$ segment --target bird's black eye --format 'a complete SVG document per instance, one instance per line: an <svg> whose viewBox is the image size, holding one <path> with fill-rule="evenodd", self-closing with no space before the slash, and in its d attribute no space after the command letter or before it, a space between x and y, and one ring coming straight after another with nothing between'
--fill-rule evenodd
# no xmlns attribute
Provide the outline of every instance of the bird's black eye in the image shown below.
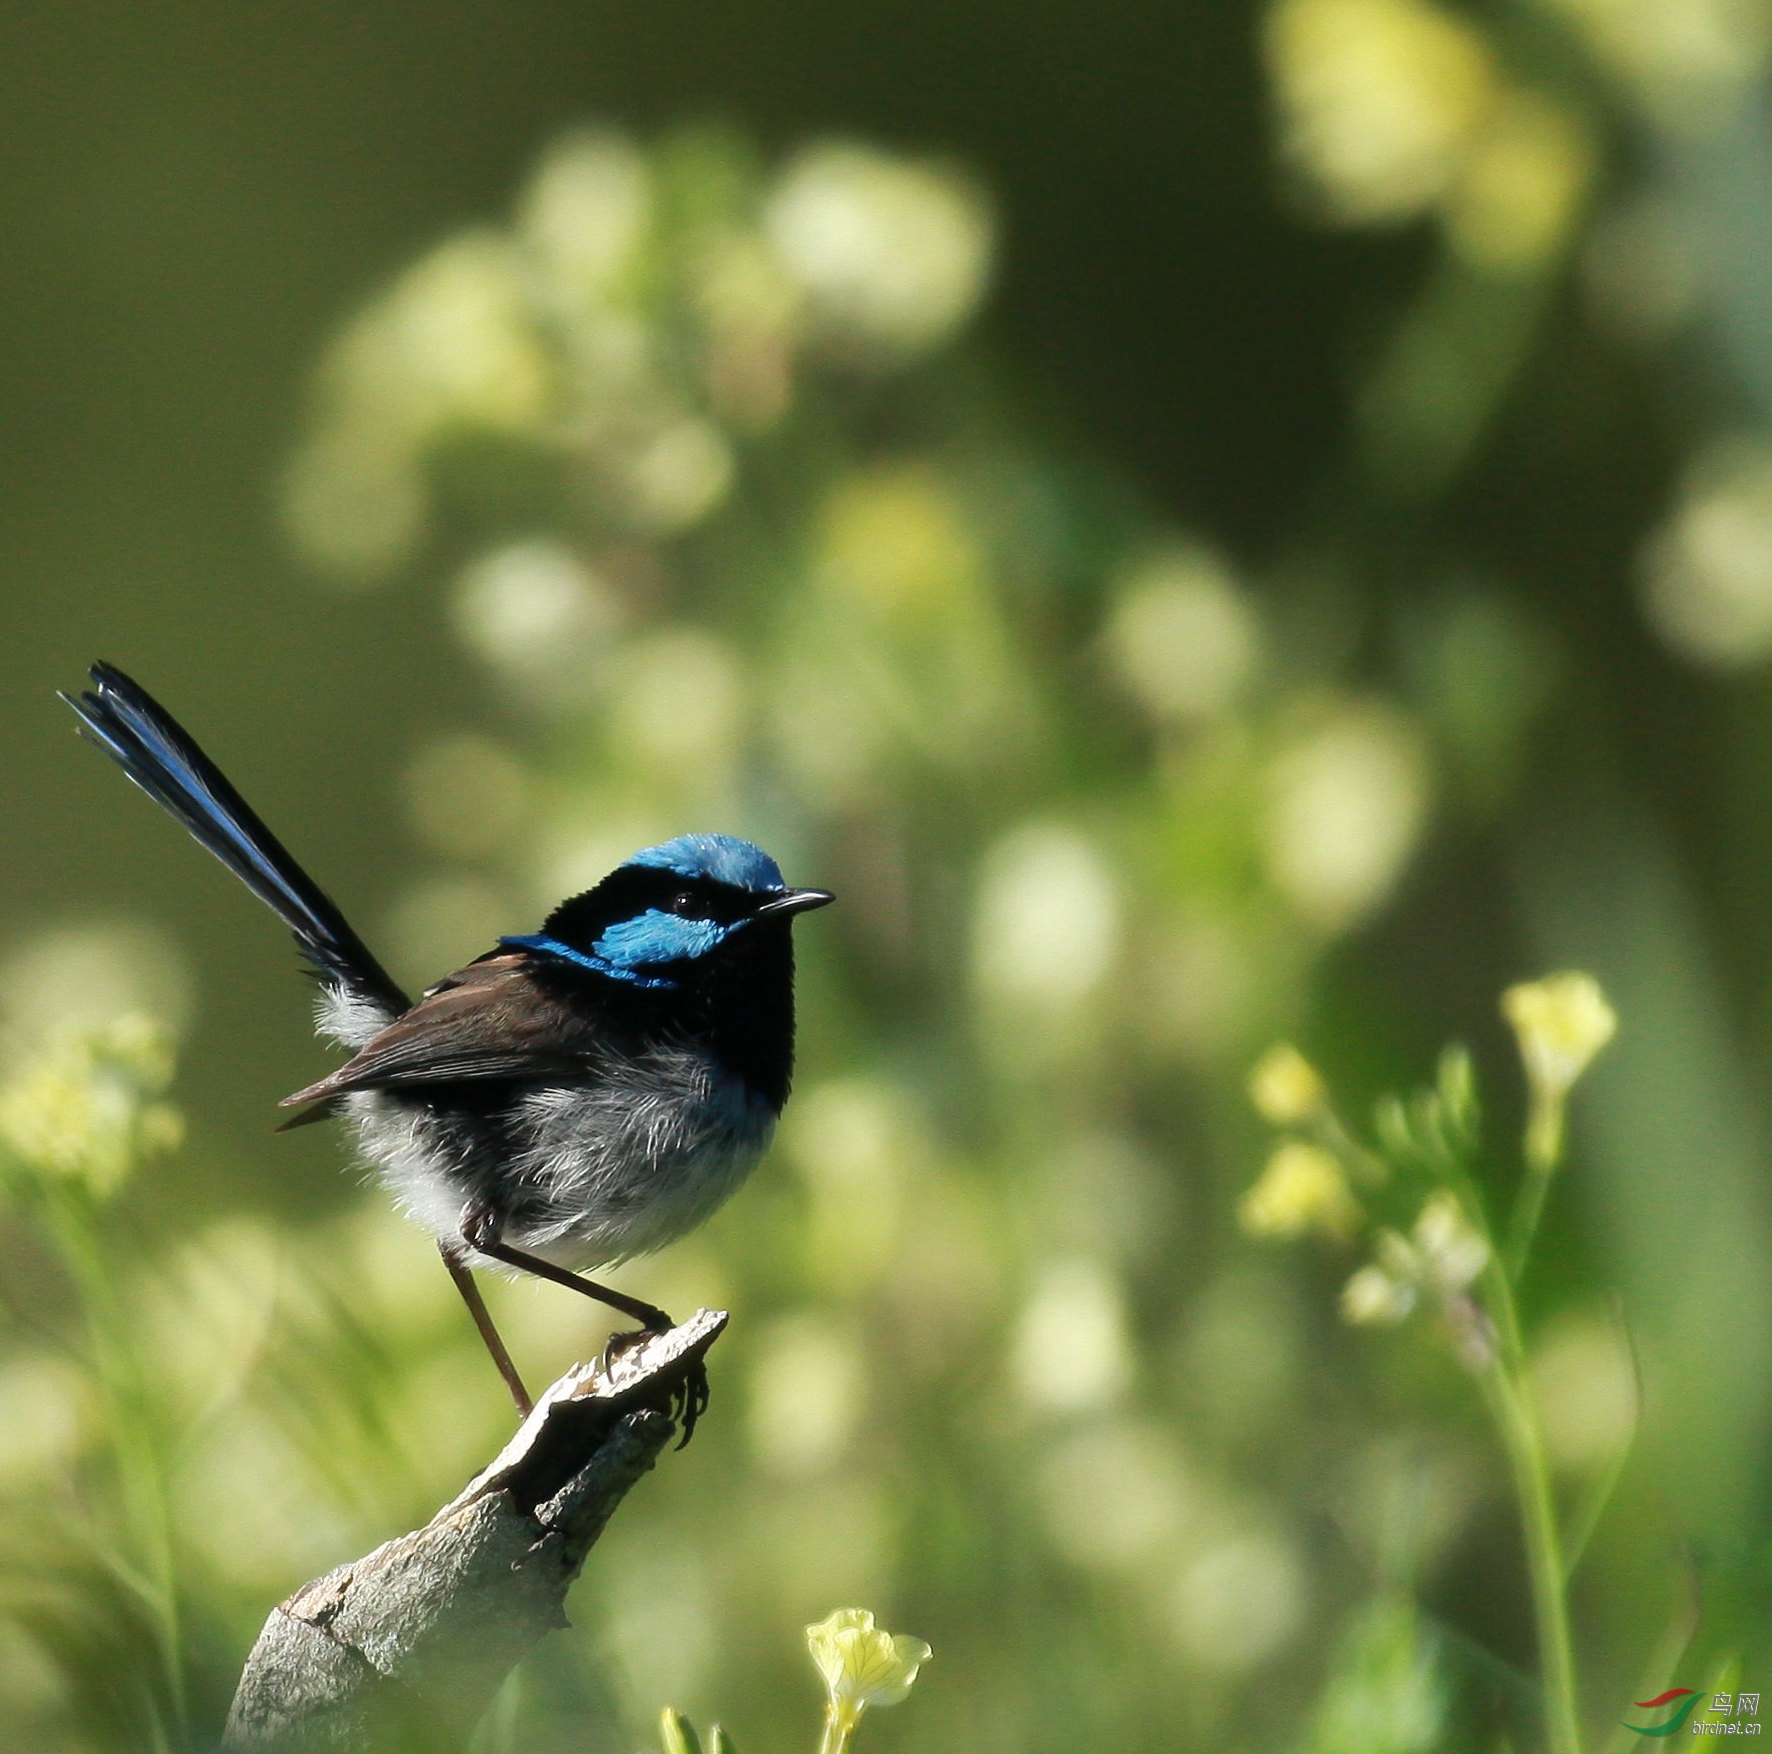
<svg viewBox="0 0 1772 1754"><path fill-rule="evenodd" d="M685 891L677 893L668 903L666 911L679 916L693 915L697 910L697 898L692 892Z"/></svg>

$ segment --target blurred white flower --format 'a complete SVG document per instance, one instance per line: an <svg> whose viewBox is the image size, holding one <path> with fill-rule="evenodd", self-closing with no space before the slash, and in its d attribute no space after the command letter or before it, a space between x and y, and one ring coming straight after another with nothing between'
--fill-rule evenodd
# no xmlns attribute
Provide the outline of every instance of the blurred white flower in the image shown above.
<svg viewBox="0 0 1772 1754"><path fill-rule="evenodd" d="M518 204L517 234L534 256L544 303L569 317L624 290L623 283L633 272L651 223L651 178L646 156L630 139L614 131L573 130L554 142L545 153Z"/></svg>
<svg viewBox="0 0 1772 1754"><path fill-rule="evenodd" d="M1492 1252L1488 1242L1468 1220L1456 1196L1445 1190L1434 1193L1424 1205L1411 1234L1427 1282L1444 1297L1454 1297L1465 1292L1488 1265Z"/></svg>
<svg viewBox="0 0 1772 1754"><path fill-rule="evenodd" d="M1343 706L1315 731L1284 752L1271 769L1268 807L1263 825L1267 868L1273 883L1306 921L1324 931L1342 931L1378 905L1390 891L1415 845L1427 811L1426 757L1416 728L1392 708L1373 702Z"/></svg>
<svg viewBox="0 0 1772 1754"><path fill-rule="evenodd" d="M1101 1407L1119 1400L1131 1382L1132 1360L1122 1295L1113 1274L1094 1261L1075 1258L1052 1262L1042 1271L1017 1326L1012 1359L1013 1376L1027 1405L1043 1412L1064 1413Z"/></svg>
<svg viewBox="0 0 1772 1754"><path fill-rule="evenodd" d="M420 458L401 433L373 423L333 424L316 429L292 456L282 478L282 517L296 547L336 589L366 588L389 575L417 546L426 529L429 507L428 487Z"/></svg>
<svg viewBox="0 0 1772 1754"><path fill-rule="evenodd" d="M607 461L606 470L624 518L650 536L669 536L688 529L711 513L727 495L734 477L734 459L728 442L710 421L687 415L668 421L646 436L623 445L619 455Z"/></svg>
<svg viewBox="0 0 1772 1754"><path fill-rule="evenodd" d="M581 700L608 655L621 621L621 607L609 588L571 548L548 537L513 541L483 554L463 569L456 582L452 614L454 629L464 645L528 698L559 705Z"/></svg>
<svg viewBox="0 0 1772 1754"><path fill-rule="evenodd" d="M970 316L983 292L990 264L992 227L981 198L951 173L859 145L829 142L804 151L786 168L769 199L765 215L766 230L791 275L805 288L809 315L836 339L891 354L919 351L944 339Z"/></svg>
<svg viewBox="0 0 1772 1754"><path fill-rule="evenodd" d="M1181 549L1138 565L1121 580L1104 636L1107 655L1118 679L1144 710L1160 721L1188 721L1211 716L1233 703L1259 661L1260 630L1251 604L1225 566L1204 549Z"/></svg>
<svg viewBox="0 0 1772 1754"><path fill-rule="evenodd" d="M1181 1651L1194 1665L1226 1676L1246 1673L1270 1658L1296 1633L1304 1614L1306 1598L1304 1571L1293 1544L1271 1531L1251 1531L1214 1542L1184 1565L1173 1587L1170 1602L1172 1632Z"/></svg>
<svg viewBox="0 0 1772 1754"><path fill-rule="evenodd" d="M792 366L803 294L762 236L747 230L730 232L711 244L692 266L693 298L707 332L709 395L718 414L744 432L761 432L773 426L787 410L793 390Z"/></svg>
<svg viewBox="0 0 1772 1754"><path fill-rule="evenodd" d="M1413 1284L1397 1277L1374 1263L1360 1268L1348 1281L1341 1292L1340 1309L1344 1320L1355 1326L1382 1326L1395 1325L1407 1317L1416 1305L1417 1293Z"/></svg>
<svg viewBox="0 0 1772 1754"><path fill-rule="evenodd" d="M535 432L547 411L551 392L551 371L527 309L521 260L509 240L489 227L462 230L424 255L346 329L328 365L327 378L348 423L402 432L416 443L458 424L511 433Z"/></svg>
<svg viewBox="0 0 1772 1754"><path fill-rule="evenodd" d="M1031 1007L1024 1024L1031 1031L1038 1018L1073 1011L1095 993L1111 969L1118 948L1119 906L1114 876L1095 845L1074 829L1059 824L1037 823L1023 826L1003 838L985 857L975 917L973 955L974 977L981 991L993 1001Z"/></svg>
<svg viewBox="0 0 1772 1754"><path fill-rule="evenodd" d="M1488 1265L1493 1254L1488 1241L1468 1219L1454 1194L1442 1189L1427 1199L1408 1237L1389 1227L1378 1231L1374 1239L1375 1262L1358 1270L1345 1285L1339 1302L1343 1319L1355 1325L1394 1325L1412 1312L1422 1291L1431 1294L1446 1314L1462 1311L1466 1293Z"/></svg>
<svg viewBox="0 0 1772 1754"><path fill-rule="evenodd" d="M1450 190L1495 97L1496 76L1489 48L1475 28L1459 15L1424 0L1280 0L1269 14L1264 47L1280 104L1283 151L1316 187L1334 218L1354 224L1405 220L1427 211Z"/></svg>
<svg viewBox="0 0 1772 1754"><path fill-rule="evenodd" d="M1645 549L1641 566L1644 608L1652 625L1681 655L1714 669L1733 670L1759 663L1772 654L1772 443L1761 437L1738 436L1715 441L1702 450L1689 467L1674 509Z"/></svg>

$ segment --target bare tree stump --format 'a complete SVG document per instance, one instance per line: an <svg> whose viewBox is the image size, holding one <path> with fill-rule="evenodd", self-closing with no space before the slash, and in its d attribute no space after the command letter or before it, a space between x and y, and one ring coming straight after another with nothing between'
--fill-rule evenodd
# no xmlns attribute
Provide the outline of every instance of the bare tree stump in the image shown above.
<svg viewBox="0 0 1772 1754"><path fill-rule="evenodd" d="M727 1323L725 1312L704 1310L668 1333L643 1338L608 1364L579 1365L549 1388L502 1454L427 1524L304 1586L271 1614L248 1660L224 1731L223 1754L286 1754L385 1746L451 1747L465 1740L508 1672L547 1631L567 1625L563 1600L610 1515L676 1432L675 1406L686 1378Z"/></svg>

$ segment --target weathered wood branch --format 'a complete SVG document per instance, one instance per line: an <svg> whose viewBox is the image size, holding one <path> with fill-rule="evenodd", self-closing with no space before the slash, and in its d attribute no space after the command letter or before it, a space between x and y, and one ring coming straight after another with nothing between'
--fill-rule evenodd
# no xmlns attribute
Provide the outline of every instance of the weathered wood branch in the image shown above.
<svg viewBox="0 0 1772 1754"><path fill-rule="evenodd" d="M247 1662L224 1733L224 1754L295 1754L375 1747L448 1747L464 1741L505 1676L545 1632L566 1625L563 1598L612 1512L673 1436L682 1386L727 1322L724 1312L704 1310L670 1332L642 1339L607 1364L579 1365L552 1386L499 1457L428 1523L311 1582L272 1612Z"/></svg>

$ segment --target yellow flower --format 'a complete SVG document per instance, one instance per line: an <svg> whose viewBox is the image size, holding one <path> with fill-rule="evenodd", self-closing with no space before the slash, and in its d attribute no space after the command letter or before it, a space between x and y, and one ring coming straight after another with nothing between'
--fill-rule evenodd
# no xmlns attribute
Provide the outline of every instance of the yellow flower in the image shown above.
<svg viewBox="0 0 1772 1754"><path fill-rule="evenodd" d="M825 1735L820 1754L843 1754L856 1721L868 1707L895 1705L907 1695L921 1667L932 1655L931 1648L922 1640L877 1629L871 1612L842 1608L806 1630L809 1650L827 1688Z"/></svg>
<svg viewBox="0 0 1772 1754"><path fill-rule="evenodd" d="M1527 1158L1541 1174L1553 1168L1561 1152L1564 1104L1569 1091L1616 1032L1617 1017L1596 981L1586 973L1570 972L1511 987L1503 996L1502 1009L1517 1036L1529 1086L1531 1105L1527 1134Z"/></svg>
<svg viewBox="0 0 1772 1754"><path fill-rule="evenodd" d="M1480 269L1499 274L1531 272L1543 266L1563 244L1576 220L1595 168L1595 149L1578 119L1567 107L1539 93L1524 90L1505 92L1476 141L1447 205L1448 236L1457 254Z"/></svg>
<svg viewBox="0 0 1772 1754"><path fill-rule="evenodd" d="M0 1089L0 1151L41 1178L81 1182L101 1198L121 1184L138 1158L175 1148L182 1131L182 1119L170 1105L147 1100L171 1079L171 1041L153 1021L130 1014L103 1028L58 1040L15 1073Z"/></svg>
<svg viewBox="0 0 1772 1754"><path fill-rule="evenodd" d="M1362 1215L1335 1158L1323 1148L1291 1140L1278 1147L1258 1182L1244 1196L1238 1208L1239 1222L1248 1234L1259 1237L1290 1238L1314 1229L1331 1238L1345 1238L1358 1229Z"/></svg>
<svg viewBox="0 0 1772 1754"><path fill-rule="evenodd" d="M1493 56L1484 38L1462 14L1423 0L1279 0L1268 15L1264 48L1279 103L1283 152L1316 186L1332 218L1351 225L1405 221L1438 205L1453 185L1494 102L1499 82Z"/></svg>
<svg viewBox="0 0 1772 1754"><path fill-rule="evenodd" d="M1503 998L1503 1012L1515 1030L1532 1086L1562 1098L1616 1033L1617 1018L1595 979L1583 973L1566 973L1509 988Z"/></svg>
<svg viewBox="0 0 1772 1754"><path fill-rule="evenodd" d="M1318 1116L1324 1110L1328 1090L1318 1070L1289 1042L1280 1042L1267 1049L1250 1074L1249 1093L1254 1106L1265 1121L1276 1127L1297 1126Z"/></svg>

